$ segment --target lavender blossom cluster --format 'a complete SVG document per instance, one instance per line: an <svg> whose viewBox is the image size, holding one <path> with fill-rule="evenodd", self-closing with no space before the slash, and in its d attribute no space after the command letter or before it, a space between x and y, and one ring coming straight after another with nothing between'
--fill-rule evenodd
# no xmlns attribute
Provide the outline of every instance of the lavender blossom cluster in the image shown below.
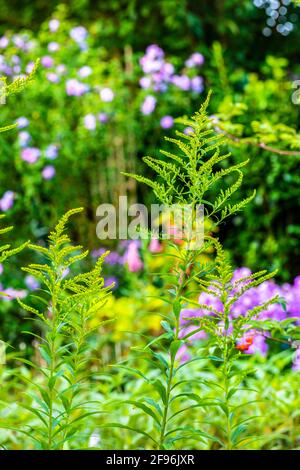
<svg viewBox="0 0 300 470"><path fill-rule="evenodd" d="M79 126L90 133L94 133L108 122L117 112L116 98L119 98L120 92L114 91L115 85L105 79L104 83L95 83L96 70L85 62L89 50L91 36L86 28L82 24L65 31L64 26L58 18L52 18L48 23L48 40L41 51L39 41L27 34L13 34L9 32L0 38L0 73L13 80L24 77L32 71L35 65L32 58L40 56L40 72L43 78L43 83L48 83L52 87L59 87L59 91L74 100L79 99L81 104L85 95L92 96L99 110L82 115L79 121ZM204 56L199 52L193 52L188 58L180 71L176 70L174 65L167 59L162 48L155 44L151 44L146 49L145 53L140 60L140 70L143 75L140 79L138 91L141 95L142 101L139 112L146 117L152 114L159 106L160 99L165 92L174 93L181 91L185 96L188 92L192 98L203 92L204 86L203 77L199 75L199 69L204 63ZM45 147L35 142L34 134L29 131L31 125L31 117L20 116L16 121L18 131L18 141L20 160L25 164L38 171L42 180L49 181L55 178L57 171L54 160L58 157L62 143L51 142ZM11 209L17 199L10 187L0 198L0 210L7 211ZM174 124L174 117L161 111L159 121L162 129L171 129ZM75 58L82 58L78 62L78 67L73 64ZM67 60L62 59L67 51ZM64 35L64 42L62 45L61 35ZM61 140L58 134L57 141Z"/></svg>
<svg viewBox="0 0 300 470"><path fill-rule="evenodd" d="M300 325L300 276L297 276L292 284L286 283L280 286L272 280L265 281L257 287L251 288L242 294L236 302L232 305L230 322L241 315L245 315L251 309L262 304L277 295L281 298L285 300L285 307L280 303L272 304L264 311L259 314L258 319L262 321L268 319L274 320L279 322L289 318L299 318L295 323ZM253 336L253 342L245 352L247 354L259 354L266 357L269 348L267 341L267 335L257 330L249 331ZM207 309L195 308L184 309L181 313L181 324L184 328L182 329L181 336L183 336L195 329L185 317L200 317L206 315L215 315ZM218 298L212 295L202 292L199 296L199 304L205 305L221 313L223 312L223 304ZM238 280L249 276L251 273L250 269L243 267L235 270L231 281L233 284ZM298 349L295 354L293 366L293 370L300 370L300 350ZM205 332L201 331L192 336L194 342L206 337ZM231 334L232 328L232 324L226 332L221 320L219 324L222 334ZM188 357L188 349L185 345L181 352L183 358ZM245 338L241 338L241 344Z"/></svg>
<svg viewBox="0 0 300 470"><path fill-rule="evenodd" d="M185 92L191 92L197 94L202 93L204 86L203 77L198 75L188 76L187 69L196 69L203 65L204 61L204 57L199 51L192 54L185 63L186 68L181 74L177 74L172 63L165 60L165 53L158 45L152 44L147 47L145 55L140 60L140 64L144 73L139 82L142 89L147 90L151 92L162 93L166 92L171 85ZM157 101L156 95L148 94L144 99L141 105L141 110L142 114L147 115L152 114L156 107ZM162 128L167 129L173 126L173 117L169 115L165 115L160 122Z"/></svg>

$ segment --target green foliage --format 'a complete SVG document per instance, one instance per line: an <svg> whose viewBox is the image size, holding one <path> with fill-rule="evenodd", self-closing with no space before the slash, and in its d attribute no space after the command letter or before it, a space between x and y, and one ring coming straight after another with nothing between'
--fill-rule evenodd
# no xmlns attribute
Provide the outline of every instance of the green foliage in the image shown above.
<svg viewBox="0 0 300 470"><path fill-rule="evenodd" d="M34 390L33 403L30 407L26 404L20 404L38 418L38 424L35 428L32 437L37 448L53 450L67 448L75 435L82 427L84 419L97 411L90 409L90 402L82 402L83 390L87 388L90 375L87 369L87 360L88 339L94 330L90 325L91 318L104 305L109 290L103 287L103 279L101 275L102 265L105 255L99 258L91 271L68 277L65 272L74 264L87 256L87 252L81 252L81 246L72 245L66 231L66 224L71 216L82 211L82 208L69 210L62 218L48 237L48 247L30 244L29 248L40 254L43 262L30 264L22 269L37 279L42 283L44 296L32 295L35 307L18 299L20 306L33 315L33 321L38 321L41 331L41 335L34 335L38 342L38 349L41 356L41 362L36 363L26 360L22 360L43 377L42 383L31 383ZM19 431L31 435L31 430L26 428Z"/></svg>
<svg viewBox="0 0 300 470"><path fill-rule="evenodd" d="M146 376L139 374L157 394L158 402L143 396L138 400L131 400L124 402L140 409L151 418L152 427L146 435L158 449L171 449L177 440L187 442L192 438L204 443L209 442L216 443L220 448L231 449L240 448L244 443L243 434L247 428L247 420L240 420L238 411L241 405L232 403L233 396L240 390L247 372L241 374L235 372L235 362L239 354L236 343L253 327L251 323L260 313L279 300L276 296L263 304L251 309L243 316L232 319L231 307L242 295L245 291L261 284L275 275L261 271L232 283L233 269L227 256L218 240L206 236L201 248L197 250L175 249L174 257L177 263L168 279L169 283L168 294L165 299L170 307L170 314L162 323L165 332L148 343L140 352L150 364L158 368L160 376L151 380ZM256 194L232 206L228 201L232 194L240 187L243 175L240 169L248 162L228 167L224 170L214 170L214 165L228 158L228 154L221 154L220 146L225 141L211 129L211 121L207 116L208 97L198 112L190 119L182 118L178 121L193 130L187 135L177 131L178 139L169 139L181 150L179 155L168 152L163 154L176 163L169 164L146 156L144 160L159 176L164 183L154 182L142 176L126 174L151 187L159 201L167 205L174 204L188 204L193 206L203 203L210 208L206 211L210 218L221 212L216 224L219 224L227 217L242 209ZM186 389L186 377L190 363L210 359L220 364L211 386L221 391L221 396L210 400L204 400L199 394ZM192 408L219 407L224 414L225 425L221 425L221 436L217 437L193 425L181 426L182 415ZM223 308L220 312L200 303L199 308L206 308L208 314L195 318L183 318L181 313L186 303L190 285L194 280L198 281L202 292L215 296L222 302ZM178 353L198 331L205 331L210 335L207 350L180 364L178 360ZM216 260L203 264L198 260L211 247L216 248ZM210 200L206 195L212 185L220 181L221 186L215 200ZM236 181L225 189L222 179L232 173L237 173ZM111 423L106 426L119 427L144 434L143 430L118 423ZM195 321L198 325L186 334L181 321ZM127 370L135 376L137 370L126 365ZM173 403L179 400L179 409L174 410Z"/></svg>
<svg viewBox="0 0 300 470"><path fill-rule="evenodd" d="M241 354L237 348L237 343L241 338L245 337L243 345L247 349L247 340L251 342L254 334L253 323L261 312L266 311L269 306L279 301L279 297L275 296L269 300L258 306L250 309L243 315L236 318L231 310L233 306L246 291L261 284L274 276L275 272L267 274L265 271L257 272L233 282L233 271L227 256L218 240L212 240L217 252L215 270L203 279L198 279L202 291L219 299L222 305L221 312L201 304L199 308L203 308L214 315L205 315L199 318L185 317L184 319L196 324L201 331L206 331L212 338L211 345L221 364L216 373L216 379L220 395L218 399L220 408L227 424L222 428L222 447L228 450L237 449L250 442L249 436L245 439L243 435L247 429L250 419L240 421L240 414L241 406L247 406L247 403L236 403L233 398L239 390L246 393L247 389L244 385L245 378L250 371L244 370L242 375L235 365L237 357ZM259 328L261 321L255 324ZM191 332L188 337L193 337ZM195 328L195 332L200 331ZM216 383L212 383L213 388Z"/></svg>
<svg viewBox="0 0 300 470"><path fill-rule="evenodd" d="M297 279L283 319L265 318L277 302L284 306L285 300L275 296L240 315L235 309L249 289L258 287L277 273L284 281L299 273L299 163L300 147L297 91L299 30L296 19L292 33L285 38L273 28L271 38L260 34L266 25L266 14L249 0L198 2L170 0L135 2L106 1L62 3L37 2L0 2L4 37L1 41L1 69L12 78L1 78L2 121L14 124L1 127L0 204L7 210L2 197L8 189L15 199L9 214L19 223L16 231L1 227L0 235L9 238L0 249L0 263L5 262L1 282L1 316L1 339L6 340L6 362L0 363L0 447L4 449L73 449L96 448L119 449L299 449L299 347L299 331ZM80 244L96 249L94 229L97 204L115 199L118 194L128 194L133 201L150 202L154 196L160 203L192 206L195 225L198 205L205 204L204 244L192 251L189 240L159 243L157 256L144 240L139 249L143 268L134 274L124 262L124 247L118 247L117 260L103 265L105 254L91 268L91 260ZM148 45L155 43L164 49L164 60L185 83L178 87L172 80L157 84L158 74L152 75L150 89L140 86L140 78L151 75L143 72L140 60ZM48 229L71 201L88 209L69 236L66 227L71 216L81 212L81 208L67 212L47 238ZM159 156L155 151L160 142L164 117L173 117L181 129L171 138L169 132ZM204 89L214 89L208 113L208 97L197 114L200 92L192 89L195 78L203 79ZM269 355L246 354L255 333L267 340ZM67 92L67 81L75 79L88 88L78 97ZM82 44L73 38L72 28L83 24L89 33ZM204 67L191 67L186 60L196 51L204 55ZM254 273L235 281L233 266L249 266ZM155 109L147 115L140 110L149 94L156 99ZM26 147L33 147L40 155L33 164L22 157ZM110 297L106 276L117 276L120 286ZM43 177L44 166L55 166L56 176L50 181ZM109 88L115 93L112 101L101 100L102 88ZM58 31L50 32L49 18L59 19ZM88 115L96 119L95 129L85 126ZM288 5L287 20L296 11L296 5ZM35 83L20 95L14 95L34 79ZM200 301L205 296L216 301L215 306ZM91 68L88 76L80 75L87 64ZM25 251L27 237L36 239ZM28 125L17 122L21 116L28 118ZM18 304L10 301L19 292ZM15 266L27 264L20 273ZM43 58L37 69L36 57ZM36 289L26 298L27 289Z"/></svg>
<svg viewBox="0 0 300 470"><path fill-rule="evenodd" d="M245 159L245 154L251 156L248 171L248 177L242 193L256 187L257 191L253 204L247 206L243 216L234 217L227 226L225 247L231 251L233 260L236 265L244 265L256 270L257 266L265 268L279 269L279 276L287 281L298 273L298 245L299 221L298 212L295 205L299 204L299 176L297 170L299 163L298 105L295 101L297 90L289 75L290 65L285 57L267 56L265 61L254 71L247 71L241 68L231 69L226 57L226 52L219 43L216 48L219 53L214 52L216 65L218 72L211 75L211 83L214 89L214 129L224 134L232 151L234 164L238 164ZM239 238L231 236L235 229L239 230Z"/></svg>
<svg viewBox="0 0 300 470"><path fill-rule="evenodd" d="M196 204L199 205L204 203L207 216L215 218L218 225L226 218L238 212L255 197L255 190L251 196L236 204L232 205L227 202L240 187L242 183L243 175L240 169L247 164L248 160L225 169L215 169L216 165L227 160L230 154L221 154L221 148L225 141L222 135L218 135L211 127L211 121L207 115L207 108L210 97L210 93L199 110L191 119L185 118L177 119L177 122L185 126L191 131L187 134L176 130L177 139L167 137L166 140L176 145L180 151L179 155L162 150L161 153L168 159L174 162L170 163L150 157L144 157L145 163L156 172L162 181L162 183L151 180L142 176L125 173L125 175L130 176L150 186L158 200L167 205L175 204L182 205L189 205L194 209ZM217 185L224 185L223 180L229 175L235 175L237 180L225 189L220 188L213 202L209 202L209 192Z"/></svg>
<svg viewBox="0 0 300 470"><path fill-rule="evenodd" d="M8 258L18 253L24 249L28 244L28 242L27 242L16 248L11 248L11 244L5 244L0 247L0 263L2 263ZM1 228L0 231L0 235L1 235L5 234L9 232L14 228L11 226L6 226L8 227ZM2 214L0 214L0 219L3 219L5 216Z"/></svg>

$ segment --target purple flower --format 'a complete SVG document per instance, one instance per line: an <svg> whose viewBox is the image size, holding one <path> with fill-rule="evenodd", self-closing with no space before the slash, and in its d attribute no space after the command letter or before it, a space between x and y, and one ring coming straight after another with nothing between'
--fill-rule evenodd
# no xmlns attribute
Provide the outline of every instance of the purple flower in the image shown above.
<svg viewBox="0 0 300 470"><path fill-rule="evenodd" d="M18 35L14 35L12 39L12 40L16 47L22 50L25 50L26 48L26 42L22 36Z"/></svg>
<svg viewBox="0 0 300 470"><path fill-rule="evenodd" d="M22 147L27 145L31 139L31 138L30 134L26 131L21 131L18 136L19 142Z"/></svg>
<svg viewBox="0 0 300 470"><path fill-rule="evenodd" d="M104 279L104 285L105 287L109 287L113 290L117 289L118 285L118 280L115 276L111 276Z"/></svg>
<svg viewBox="0 0 300 470"><path fill-rule="evenodd" d="M150 77L147 77L146 76L142 77L139 81L139 85L140 83L141 88L145 89L149 89L151 86L151 81Z"/></svg>
<svg viewBox="0 0 300 470"><path fill-rule="evenodd" d="M252 274L250 269L246 267L243 267L235 269L231 282L231 283L235 283L237 281L242 279L243 278L250 276Z"/></svg>
<svg viewBox="0 0 300 470"><path fill-rule="evenodd" d="M41 62L42 66L44 66L46 68L51 68L53 66L54 62L53 58L49 56L44 56L43 58L42 56Z"/></svg>
<svg viewBox="0 0 300 470"><path fill-rule="evenodd" d="M182 338L186 335L191 333L197 329L197 326L190 325L180 330L179 336L180 340ZM191 340L194 341L205 339L207 336L205 332L203 331L197 331L196 333L191 336Z"/></svg>
<svg viewBox="0 0 300 470"><path fill-rule="evenodd" d="M192 91L197 92L195 93L200 93L202 92L204 88L203 83L203 78L199 76L197 76L191 79L191 87Z"/></svg>
<svg viewBox="0 0 300 470"><path fill-rule="evenodd" d="M169 80L172 75L173 75L175 70L173 64L166 62L163 65L161 72L165 80Z"/></svg>
<svg viewBox="0 0 300 470"><path fill-rule="evenodd" d="M268 346L266 342L266 338L263 335L255 334L253 338L253 343L248 347L250 348L244 352L247 354L254 354L256 353L261 355L262 356L266 356L268 351Z"/></svg>
<svg viewBox="0 0 300 470"><path fill-rule="evenodd" d="M106 251L104 248L98 248L100 249L96 249L92 250L91 255L94 258L98 258L102 256Z"/></svg>
<svg viewBox="0 0 300 470"><path fill-rule="evenodd" d="M94 115L92 114L86 114L88 115L84 116L84 125L87 130L95 130L96 128L96 119Z"/></svg>
<svg viewBox="0 0 300 470"><path fill-rule="evenodd" d="M235 318L246 315L253 308L262 304L277 295L286 300L286 312L280 303L273 304L268 307L257 316L257 321L263 321L268 318L279 322L291 316L299 318L299 322L295 321L296 324L300 323L300 277L296 277L293 284L285 284L281 286L276 285L274 281L270 280L264 282L257 287L253 287L244 292L231 306L230 319L230 327L225 334L231 334L233 330ZM237 344L244 353L266 355L268 350L268 346L266 342L266 334L262 335L259 331L249 329ZM205 305L209 308L198 309L197 315L210 315L214 316L216 310L221 313L223 312L223 305L218 296L218 290L217 286L210 286L210 290L216 291L216 296L202 292L199 297L199 304ZM231 282L233 289L230 295L235 295L251 281L247 278L251 275L251 271L245 267L236 269L232 277ZM219 325L224 335L224 322L220 321ZM295 367L300 367L300 358ZM214 310L210 312L210 305ZM185 324L181 319L181 325Z"/></svg>
<svg viewBox="0 0 300 470"><path fill-rule="evenodd" d="M204 61L204 57L201 53L195 52L190 57L186 62L185 65L190 68L195 66L199 66L203 65Z"/></svg>
<svg viewBox="0 0 300 470"><path fill-rule="evenodd" d="M50 180L54 177L56 172L54 166L52 165L46 165L42 171L42 177L46 180Z"/></svg>
<svg viewBox="0 0 300 470"><path fill-rule="evenodd" d="M63 64L59 64L56 68L56 72L60 74L64 74L66 71L66 66Z"/></svg>
<svg viewBox="0 0 300 470"><path fill-rule="evenodd" d="M80 82L76 79L70 79L66 81L66 91L69 96L81 96L86 93L89 89L89 88L87 85Z"/></svg>
<svg viewBox="0 0 300 470"><path fill-rule="evenodd" d="M67 277L70 273L70 269L67 267L68 268L64 268L62 272L61 277L63 278Z"/></svg>
<svg viewBox="0 0 300 470"><path fill-rule="evenodd" d="M147 95L145 99L141 106L141 111L144 115L148 115L152 113L154 111L156 104L156 99L154 96L150 95Z"/></svg>
<svg viewBox="0 0 300 470"><path fill-rule="evenodd" d="M114 95L113 91L109 88L103 88L100 92L100 97L103 102L110 102L114 99Z"/></svg>
<svg viewBox="0 0 300 470"><path fill-rule="evenodd" d="M54 83L58 83L60 80L59 76L55 73L53 72L49 72L46 76L49 82Z"/></svg>
<svg viewBox="0 0 300 470"><path fill-rule="evenodd" d="M172 127L174 123L174 120L172 116L168 115L165 116L161 118L163 119L160 120L160 124L163 129L168 129Z"/></svg>
<svg viewBox="0 0 300 470"><path fill-rule="evenodd" d="M300 348L297 348L293 361L293 364L292 369L296 371L300 371Z"/></svg>
<svg viewBox="0 0 300 470"><path fill-rule="evenodd" d="M5 48L7 47L9 43L9 39L5 36L2 36L0 39L0 48L4 49Z"/></svg>
<svg viewBox="0 0 300 470"><path fill-rule="evenodd" d="M119 255L119 253L115 251L111 251L106 257L104 261L112 266L118 264L122 264L123 258L123 257Z"/></svg>
<svg viewBox="0 0 300 470"><path fill-rule="evenodd" d="M82 26L77 26L79 27L74 27L70 32L70 36L74 41L80 45L80 44L84 43L88 35L87 29Z"/></svg>
<svg viewBox="0 0 300 470"><path fill-rule="evenodd" d="M183 132L185 133L183 134L189 135L194 133L194 131L192 127L186 127Z"/></svg>
<svg viewBox="0 0 300 470"><path fill-rule="evenodd" d="M48 24L49 28L51 32L56 32L59 27L60 23L60 21L59 20L54 18L55 19L51 19Z"/></svg>
<svg viewBox="0 0 300 470"><path fill-rule="evenodd" d="M85 78L89 76L92 72L92 71L91 67L87 66L85 66L81 67L78 71L78 75L82 78Z"/></svg>
<svg viewBox="0 0 300 470"><path fill-rule="evenodd" d="M28 163L32 164L36 162L39 158L41 153L39 149L35 147L27 147L22 150L21 155L22 160Z"/></svg>
<svg viewBox="0 0 300 470"><path fill-rule="evenodd" d="M19 65L21 60L20 61L20 57L19 56L14 54L11 58L13 64L15 64Z"/></svg>
<svg viewBox="0 0 300 470"><path fill-rule="evenodd" d="M0 73L1 71L3 75L7 75L8 76L12 75L12 68L6 64L4 63L0 63Z"/></svg>
<svg viewBox="0 0 300 470"><path fill-rule="evenodd" d="M130 272L136 272L140 271L143 267L143 263L141 259L139 254L138 245L135 241L131 241L128 246L127 250L124 255L124 261L127 265Z"/></svg>
<svg viewBox="0 0 300 470"><path fill-rule="evenodd" d="M32 291L36 290L40 288L40 284L38 280L34 277L31 275L27 275L25 278L25 283L28 289Z"/></svg>
<svg viewBox="0 0 300 470"><path fill-rule="evenodd" d="M185 91L188 91L190 88L190 80L188 76L186 75L174 75L172 78L172 83L179 88Z"/></svg>
<svg viewBox="0 0 300 470"><path fill-rule="evenodd" d="M45 151L45 155L47 159L53 160L57 158L58 154L58 146L54 144L50 144L46 149Z"/></svg>
<svg viewBox="0 0 300 470"><path fill-rule="evenodd" d="M29 120L25 117L21 117L16 120L17 127L20 129L27 127L29 124Z"/></svg>
<svg viewBox="0 0 300 470"><path fill-rule="evenodd" d="M161 60L157 59L153 59L146 56L145 56L140 59L140 64L142 67L144 73L147 74L157 72L160 70L163 64L163 63Z"/></svg>
<svg viewBox="0 0 300 470"><path fill-rule="evenodd" d="M203 291L200 295L198 300L199 304L202 304L211 307L221 313L223 312L224 308L224 307L221 301L216 297L210 294L208 294L204 292ZM214 315L214 311L209 312L209 310L207 309L201 309L201 313L204 315L211 314L209 315Z"/></svg>
<svg viewBox="0 0 300 470"><path fill-rule="evenodd" d="M54 53L52 52L56 52L60 49L60 45L57 42L53 41L49 43L47 48L49 52Z"/></svg>
<svg viewBox="0 0 300 470"><path fill-rule="evenodd" d="M183 363L191 359L191 356L189 352L188 348L186 344L183 344L178 350L177 354L176 355L176 359Z"/></svg>
<svg viewBox="0 0 300 470"><path fill-rule="evenodd" d="M6 191L0 200L0 210L4 212L5 212L12 208L13 206L15 194L13 191Z"/></svg>
<svg viewBox="0 0 300 470"><path fill-rule="evenodd" d="M104 123L106 123L108 120L108 116L107 114L102 112L103 113L99 113L97 117L98 117L99 122Z"/></svg>
<svg viewBox="0 0 300 470"><path fill-rule="evenodd" d="M150 57L157 58L163 58L164 56L164 51L159 46L155 44L150 44L146 49L146 55Z"/></svg>
<svg viewBox="0 0 300 470"><path fill-rule="evenodd" d="M30 61L27 65L25 71L26 69L26 73L30 74L34 68L35 64L33 61Z"/></svg>
<svg viewBox="0 0 300 470"><path fill-rule="evenodd" d="M3 273L3 269L4 271L3 266L0 262L0 275L4 274Z"/></svg>

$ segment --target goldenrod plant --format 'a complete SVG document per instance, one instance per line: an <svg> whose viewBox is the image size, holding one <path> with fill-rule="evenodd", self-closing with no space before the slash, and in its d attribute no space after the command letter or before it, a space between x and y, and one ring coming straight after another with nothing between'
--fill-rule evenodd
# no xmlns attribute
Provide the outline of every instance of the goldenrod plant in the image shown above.
<svg viewBox="0 0 300 470"><path fill-rule="evenodd" d="M236 283L231 284L233 273L230 263L219 241L205 234L202 246L197 249L191 250L187 239L185 249L179 249L173 241L169 242L173 249L174 269L164 280L168 289L163 298L170 306L170 314L164 318L161 324L165 332L158 337L153 338L145 347L138 349L139 354L158 370L158 376L152 379L131 366L130 362L119 366L129 373L143 377L148 386L158 394L158 401L144 396L126 402L142 410L152 419L153 427L149 432L142 428L133 428L120 423L111 423L106 426L127 428L147 436L152 447L159 449L171 449L179 439L185 443L192 439L205 442L210 440L223 448L231 449L240 446L239 436L245 428L243 424L235 421L234 406L230 401L243 379L241 375L234 377L234 361L243 349L237 344L251 327L251 319L257 319L258 314L280 299L275 297L234 320L230 308L246 290L271 278L275 273L268 274L264 271L252 275ZM227 153L223 154L221 149L225 142L223 136L215 132L207 112L210 93L199 111L191 118L177 119L179 123L188 127L189 133L176 132L177 138L167 138L179 148L179 153L161 152L169 161L148 157L143 159L158 175L158 181L132 174L126 174L151 187L159 202L168 205L174 204L196 206L204 203L205 215L214 221L216 227L229 216L239 211L254 198L255 192L245 199L235 204L230 204L230 198L238 189L242 183L243 175L241 168L247 164L248 160L239 164L223 168L219 165L231 155ZM201 384L201 377L192 380L188 379L188 366L195 361L205 361L210 358L220 364L214 386L223 391L220 399L202 399L197 390L197 382ZM191 412L191 408L205 408L210 407L221 409L225 415L223 436L219 437L210 434L200 427L189 425L181 426L182 414ZM204 308L204 314L198 318L190 318L183 313L189 304L190 285L196 281L199 283L200 291L216 296L222 304L221 312L208 305L197 305L198 309ZM180 352L199 331L209 333L208 349L201 354L183 361ZM201 255L213 246L216 252L216 259L201 264ZM210 189L218 184L218 195L212 200L210 196ZM187 323L194 322L201 324L187 331ZM236 175L235 182L229 179L232 175ZM196 383L195 389L191 388L192 381ZM194 210L194 223L198 214ZM212 282L213 288L208 287Z"/></svg>
<svg viewBox="0 0 300 470"><path fill-rule="evenodd" d="M41 295L33 295L32 306L18 298L19 305L33 316L32 320L38 323L40 334L30 332L37 342L37 348L42 360L35 362L25 359L19 359L32 367L43 380L30 381L33 401L31 407L24 403L19 403L39 420L32 430L30 426L17 430L31 438L38 449L67 449L75 433L82 429L84 418L98 412L96 406L91 407L90 401L83 401L83 391L87 390L90 374L87 364L88 337L100 326L89 327L91 320L104 304L109 293L107 288L103 287L104 282L101 272L105 254L99 258L91 271L69 276L68 271L74 263L81 261L87 256L88 252L82 250L82 246L72 245L69 237L66 232L66 224L71 216L81 212L82 208L68 210L48 237L48 246L29 244L30 248L42 257L41 263L30 264L22 269L38 280L42 284Z"/></svg>

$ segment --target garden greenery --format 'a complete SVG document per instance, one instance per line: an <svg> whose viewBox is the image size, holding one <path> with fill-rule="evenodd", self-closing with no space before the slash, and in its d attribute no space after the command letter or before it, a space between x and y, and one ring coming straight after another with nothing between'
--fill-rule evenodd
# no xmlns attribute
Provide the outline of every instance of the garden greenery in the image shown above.
<svg viewBox="0 0 300 470"><path fill-rule="evenodd" d="M247 419L242 421L236 420L235 412L241 405L232 404L231 399L239 389L245 375L234 370L235 358L252 343L251 330L251 321L257 319L258 314L280 299L276 296L263 304L248 310L246 314L235 319L232 316L231 307L245 291L261 284L272 277L276 273L257 272L232 283L233 269L219 241L208 236L200 250L178 249L171 255L177 264L169 278L169 296L165 298L172 313L161 322L165 331L162 335L152 340L139 351L154 366L160 371L160 377L150 381L146 376L130 366L125 366L129 373L138 374L157 392L160 402L144 396L137 400L128 400L130 404L141 409L152 418L154 430L146 435L158 449L170 449L176 441L190 439L200 440L204 438L218 441L222 448L229 449L242 447L245 441L240 435L245 431ZM224 169L214 170L214 166L228 158L230 154L222 154L221 149L224 139L211 128L211 121L207 116L208 97L198 112L190 119L178 119L178 122L188 127L190 131L188 135L177 131L177 139L167 139L177 146L179 153L161 151L172 163L146 156L144 160L160 177L160 181L153 181L142 176L126 174L138 181L149 185L160 202L166 204L205 204L207 216L215 219L215 225L219 224L227 217L242 209L256 195L254 194L234 205L228 201L241 184L243 176L241 169L248 161ZM210 385L222 391L219 401L201 399L200 395L184 387L191 380L183 378L189 375L188 369L189 363L209 357L220 364L216 380ZM189 402L185 400L196 401L195 407L206 407L213 406L221 409L224 414L223 439L217 439L197 427L180 425L182 418L181 414L190 412ZM187 318L182 316L186 302L190 283L195 280L199 282L200 290L218 298L222 304L221 312L208 305L197 305L206 311L202 317ZM217 354L211 355L196 356L184 362L178 360L178 353L198 331L208 332L210 338L209 347ZM237 175L236 180L226 188L221 187L215 201L210 201L207 194L212 186L232 173ZM216 249L216 262L198 263L202 253L208 250L212 246ZM197 327L185 334L186 325L184 321L199 323ZM180 401L179 410L174 411L173 406L174 401ZM245 336L245 349L237 344ZM111 422L111 426L128 427ZM145 434L143 428L134 430Z"/></svg>
<svg viewBox="0 0 300 470"><path fill-rule="evenodd" d="M170 250L164 256L172 258L173 268L163 276L165 291L162 299L167 305L166 313L161 313L161 334L150 339L145 346L138 345L132 348L132 352L109 372L104 370L98 375L102 384L98 392L91 368L92 337L104 328L107 321L95 321L108 299L113 286L105 287L101 272L106 253L102 254L89 272L72 274L73 265L83 260L88 254L81 246L73 245L65 229L71 216L81 212L82 208L68 210L48 237L47 245L29 243L27 248L36 253L40 260L21 269L40 283L39 292L32 294L30 302L17 298L21 308L29 313L36 326L28 333L34 337L36 352L36 358L14 357L14 362L28 366L31 373L21 377L17 367L14 372L25 389L15 415L13 410L4 421L2 431L7 431L5 446L9 448L10 432L26 437L26 443L36 449L70 449L80 446L98 447L101 434L108 429L122 429L142 437L143 441L134 441L139 448L172 449L178 445L191 448L243 449L264 438L251 427L253 419L262 417L248 413L248 406L256 403L255 390L246 383L254 370L250 367L240 367L241 360L252 344L259 329L269 335L279 328L281 335L286 333L285 326L290 327L289 334L297 332L296 319L291 318L280 328L275 321L262 321L260 314L282 300L276 295L238 316L234 315L233 307L246 292L263 284L276 274L262 271L235 279L230 261L220 242L212 233L229 216L239 211L254 198L255 193L235 204L230 204L230 199L240 186L243 178L242 169L249 161L223 168L219 165L230 156L222 151L224 137L214 131L211 120L207 115L209 95L199 110L190 118L179 119L178 124L190 127L188 135L178 131L175 139L167 138L178 148L177 152L161 152L169 161L145 157L145 161L159 176L158 182L136 175L128 175L143 183L150 185L159 201L166 204L205 204L206 217L213 221L210 232L205 231L203 245L197 249L189 250L189 239L181 247L172 240L168 242ZM140 378L143 384L129 397L126 391L117 398L101 400L106 384L122 381L122 374ZM110 421L106 416L112 408L122 410L128 406L143 413L148 419L135 422ZM192 288L195 283L201 293L217 299L217 307L199 300L197 314L186 308L194 303L192 299ZM24 246L14 249L7 244L1 248L1 262L19 252ZM190 349L190 344L198 334L207 339L198 348ZM211 186L219 184L217 198L210 197ZM18 422L17 416L22 408L26 413L26 421ZM11 408L11 403L2 402L2 410ZM211 432L217 416L217 431ZM140 366L145 360L146 368ZM195 364L199 364L195 374Z"/></svg>
<svg viewBox="0 0 300 470"><path fill-rule="evenodd" d="M171 1L153 9L162 16L161 31L154 27L155 15L151 4L139 6L129 1L128 9L136 14L117 13L114 1L99 6L96 19L86 4L83 22L78 22L79 11L71 5L62 4L46 18L45 13L31 5L24 5L27 14L20 21L27 29L17 28L14 21L0 39L1 57L0 69L8 85L30 73L37 56L41 58L34 85L25 94L8 98L9 106L2 106L4 122L14 120L18 125L14 132L1 134L0 206L17 218L23 217L26 221L14 237L22 242L29 238L43 238L64 211L71 197L75 206L88 206L84 223L75 229L87 242L88 248L95 249L94 230L96 208L102 200L114 201L120 193L147 203L152 196L146 189L123 177L121 172L140 173L151 179L154 171L141 163L140 156L149 154L159 143L164 130L171 132L176 117L194 114L204 90L214 89L210 110L215 119L213 123L215 129L228 137L233 162L237 164L250 157L248 179L239 190L243 198L256 187L256 198L240 213L228 220L223 232L225 245L231 251L234 265L244 265L250 268L279 269L279 281L288 281L297 275L299 223L297 216L299 197L299 177L296 171L299 157L297 86L297 20L289 21L295 26L286 38L272 26L272 36L268 38L262 34L266 21L265 8L259 8L250 0L231 0L215 8L213 4L185 2L179 7ZM29 28L31 18L38 14L46 21ZM286 18L297 15L298 8L289 3ZM12 319L11 336L18 336L17 328ZM59 194L53 189L63 184L67 189ZM171 142L164 141L164 150L171 151ZM12 3L9 11L2 5L10 19L14 7ZM239 238L231 236L237 227L241 230ZM279 224L283 207L286 223ZM22 288L22 282L15 281L14 288ZM253 51L253 36L258 47Z"/></svg>
<svg viewBox="0 0 300 470"><path fill-rule="evenodd" d="M235 0L199 5L169 1L155 7L147 1L140 5L128 1L128 10L119 14L114 9L118 2L100 2L98 15L84 26L76 21L79 13L74 6L60 5L46 22L28 30L17 30L15 24L0 37L0 96L4 126L0 130L0 213L0 309L1 325L0 358L0 446L4 449L70 450L75 449L213 449L299 449L300 318L299 233L299 171L300 142L298 124L297 55L297 1L288 3L285 16L277 14L282 2L256 2ZM149 233L149 240L122 240L113 244L95 241L96 209L100 202L114 202L121 193L131 199L192 208L192 228L199 222L199 206L204 208L203 243L195 247L194 239L177 237L176 219L169 221L171 241ZM37 15L35 7L27 4L22 24ZM153 38L153 20L157 24L158 7L161 27ZM160 152L155 152L163 133L167 133ZM255 37L257 48L249 54L248 48Z"/></svg>

